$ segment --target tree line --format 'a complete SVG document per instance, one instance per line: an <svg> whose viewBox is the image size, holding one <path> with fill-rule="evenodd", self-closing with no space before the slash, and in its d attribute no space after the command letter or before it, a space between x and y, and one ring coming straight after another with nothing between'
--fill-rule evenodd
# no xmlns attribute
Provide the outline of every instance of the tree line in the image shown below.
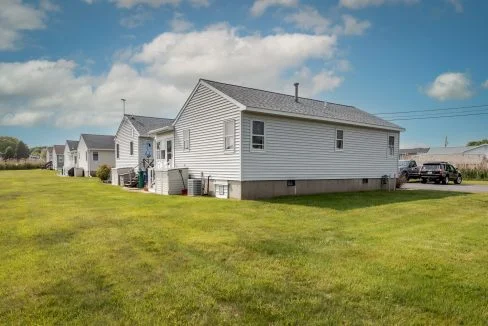
<svg viewBox="0 0 488 326"><path fill-rule="evenodd" d="M23 141L18 139L14 137L4 136L0 136L0 154L1 158L5 161L13 159L20 160L24 159L24 160L28 159L31 154L31 151L27 145Z"/></svg>

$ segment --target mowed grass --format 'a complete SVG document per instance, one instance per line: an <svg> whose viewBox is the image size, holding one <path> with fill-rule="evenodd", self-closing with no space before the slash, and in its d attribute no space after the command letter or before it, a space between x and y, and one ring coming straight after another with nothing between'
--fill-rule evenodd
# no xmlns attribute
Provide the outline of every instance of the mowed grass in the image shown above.
<svg viewBox="0 0 488 326"><path fill-rule="evenodd" d="M210 198L172 197L130 192L86 178L61 178L47 171L1 171L0 179L0 324L128 324L339 324L461 324L486 325L488 318L488 195L413 191L353 193L284 198L266 201L239 201Z"/></svg>

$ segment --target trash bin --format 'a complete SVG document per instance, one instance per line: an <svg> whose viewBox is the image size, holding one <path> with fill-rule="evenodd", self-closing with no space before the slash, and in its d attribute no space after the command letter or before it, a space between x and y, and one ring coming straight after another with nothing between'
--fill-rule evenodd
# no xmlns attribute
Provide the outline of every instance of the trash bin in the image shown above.
<svg viewBox="0 0 488 326"><path fill-rule="evenodd" d="M144 171L139 171L138 176L138 188L140 189L144 188Z"/></svg>

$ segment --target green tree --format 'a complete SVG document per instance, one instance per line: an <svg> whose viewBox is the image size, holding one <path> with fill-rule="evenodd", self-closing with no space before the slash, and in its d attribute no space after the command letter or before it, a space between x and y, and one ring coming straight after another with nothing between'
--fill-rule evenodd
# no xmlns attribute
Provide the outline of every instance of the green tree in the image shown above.
<svg viewBox="0 0 488 326"><path fill-rule="evenodd" d="M0 153L4 153L7 147L12 147L12 149L15 149L17 144L19 141L20 140L14 137L4 136L0 136Z"/></svg>
<svg viewBox="0 0 488 326"><path fill-rule="evenodd" d="M19 141L16 146L15 151L15 157L17 160L30 158L29 157L30 153L28 146L22 141Z"/></svg>
<svg viewBox="0 0 488 326"><path fill-rule="evenodd" d="M475 141L469 141L467 144L467 146L479 146L484 144L488 144L488 139L486 138L481 140Z"/></svg>
<svg viewBox="0 0 488 326"><path fill-rule="evenodd" d="M15 153L14 149L10 146L8 146L5 150L4 154L3 155L4 160L6 161L10 159L14 158L15 154Z"/></svg>

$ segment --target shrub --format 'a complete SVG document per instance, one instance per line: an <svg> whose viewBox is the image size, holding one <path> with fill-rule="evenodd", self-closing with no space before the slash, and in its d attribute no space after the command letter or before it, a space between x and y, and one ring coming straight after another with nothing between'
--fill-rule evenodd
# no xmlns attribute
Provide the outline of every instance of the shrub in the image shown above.
<svg viewBox="0 0 488 326"><path fill-rule="evenodd" d="M105 181L109 179L111 171L111 167L105 164L100 166L99 166L97 170L96 175L101 181Z"/></svg>
<svg viewBox="0 0 488 326"><path fill-rule="evenodd" d="M460 168L459 170L465 180L488 180L488 168Z"/></svg>
<svg viewBox="0 0 488 326"><path fill-rule="evenodd" d="M44 163L32 163L28 162L24 163L10 162L0 162L0 170L23 170L40 169L44 167Z"/></svg>
<svg viewBox="0 0 488 326"><path fill-rule="evenodd" d="M396 179L396 188L399 189L406 183L408 182L407 178L403 174L401 175L397 178Z"/></svg>

